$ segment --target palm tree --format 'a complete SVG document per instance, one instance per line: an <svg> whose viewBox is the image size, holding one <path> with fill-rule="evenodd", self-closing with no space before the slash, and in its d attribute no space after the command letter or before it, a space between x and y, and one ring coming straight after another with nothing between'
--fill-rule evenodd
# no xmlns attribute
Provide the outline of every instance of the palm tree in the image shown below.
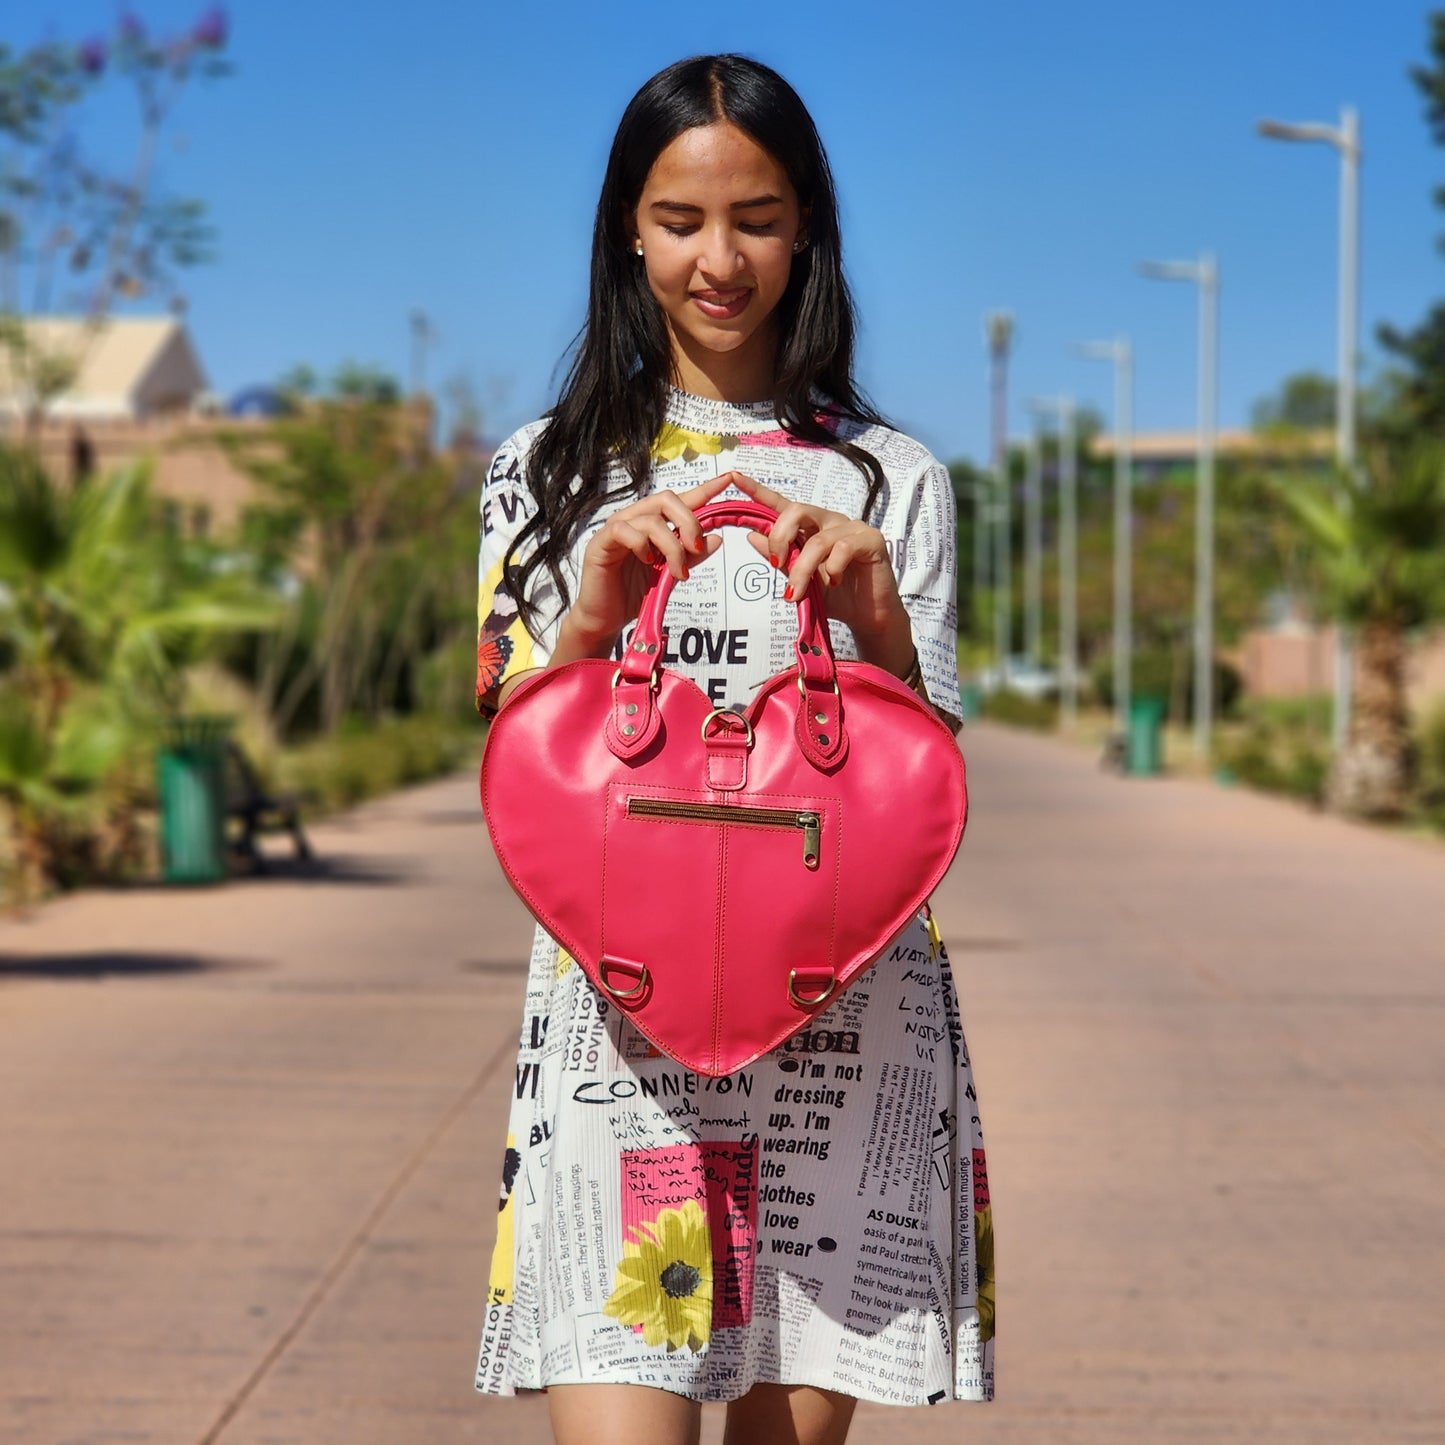
<svg viewBox="0 0 1445 1445"><path fill-rule="evenodd" d="M261 593L216 549L188 541L163 525L150 498L147 466L138 463L83 487L65 488L53 482L30 452L0 447L0 794L19 856L24 892L66 880L66 858L88 853L102 832L130 834L136 799L128 782L180 701L180 668L195 640L216 632L273 627L280 602Z"/></svg>
<svg viewBox="0 0 1445 1445"><path fill-rule="evenodd" d="M1317 592L1326 614L1356 631L1352 718L1347 744L1334 761L1328 791L1329 806L1339 811L1368 817L1397 818L1409 810L1414 769L1406 685L1407 640L1410 630L1445 617L1445 446L1433 440L1379 441L1368 446L1361 475L1337 477L1327 491L1317 481L1283 480L1276 487L1312 541Z"/></svg>

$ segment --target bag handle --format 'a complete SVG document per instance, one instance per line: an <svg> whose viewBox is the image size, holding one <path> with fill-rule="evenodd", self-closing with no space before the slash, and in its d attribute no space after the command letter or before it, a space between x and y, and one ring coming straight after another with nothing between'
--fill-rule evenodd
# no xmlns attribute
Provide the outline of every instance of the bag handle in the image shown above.
<svg viewBox="0 0 1445 1445"><path fill-rule="evenodd" d="M655 576L641 603L632 641L622 661L623 676L630 681L646 680L658 665L666 633L663 625L666 608L677 581L662 561L654 564ZM825 687L833 685L834 667L821 584L815 578L797 605L800 672ZM695 514L705 534L729 525L766 531L777 521L777 513L763 504L750 500L713 502L701 507ZM788 560L791 564L801 548L796 538L790 549Z"/></svg>
<svg viewBox="0 0 1445 1445"><path fill-rule="evenodd" d="M654 565L654 577L640 605L637 623L614 680L613 705L605 730L606 743L615 756L632 758L651 742L661 722L653 701L666 635L663 624L667 604L677 581L661 560ZM798 667L799 708L795 733L800 749L821 769L839 763L847 750L822 585L816 575L797 603L798 634L794 649ZM694 514L705 533L727 526L742 526L766 532L777 520L776 511L751 499L727 499L706 504ZM790 547L787 561L791 564L802 547L796 537Z"/></svg>

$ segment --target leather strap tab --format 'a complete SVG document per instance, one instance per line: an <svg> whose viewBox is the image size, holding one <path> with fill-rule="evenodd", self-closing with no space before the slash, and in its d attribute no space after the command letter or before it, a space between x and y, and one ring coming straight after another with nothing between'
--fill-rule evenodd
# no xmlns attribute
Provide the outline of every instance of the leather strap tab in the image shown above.
<svg viewBox="0 0 1445 1445"><path fill-rule="evenodd" d="M708 787L723 792L742 790L746 785L749 745L746 735L740 731L729 729L709 736L706 740L706 779Z"/></svg>
<svg viewBox="0 0 1445 1445"><path fill-rule="evenodd" d="M822 582L815 576L806 593L797 601L798 637L795 645L801 694L796 729L797 744L816 768L833 768L846 756L847 746ZM604 731L608 748L619 758L634 758L655 737L659 722L650 684L665 650L664 614L676 580L660 562L641 604L635 629L621 661L612 710ZM696 517L704 532L732 524L766 532L778 518L767 506L746 499L711 502L697 511ZM731 743L719 741L715 756L710 743L706 773L709 786L724 792L742 788L746 775L746 750L736 761ZM795 560L800 547L796 539L789 551L788 563Z"/></svg>
<svg viewBox="0 0 1445 1445"><path fill-rule="evenodd" d="M627 680L625 673L617 681L612 691L612 704L604 728L604 741L613 755L625 761L634 758L651 743L659 730L661 721L649 675L638 681Z"/></svg>
<svg viewBox="0 0 1445 1445"><path fill-rule="evenodd" d="M640 682L650 680L654 670L661 666L661 655L665 649L666 633L660 633L650 638L641 635L640 623L624 653L620 665L623 678L630 682Z"/></svg>
<svg viewBox="0 0 1445 1445"><path fill-rule="evenodd" d="M847 756L848 743L844 725L841 696L835 684L826 688L804 684L799 689L800 695L795 734L800 750L816 768L824 770L834 767Z"/></svg>

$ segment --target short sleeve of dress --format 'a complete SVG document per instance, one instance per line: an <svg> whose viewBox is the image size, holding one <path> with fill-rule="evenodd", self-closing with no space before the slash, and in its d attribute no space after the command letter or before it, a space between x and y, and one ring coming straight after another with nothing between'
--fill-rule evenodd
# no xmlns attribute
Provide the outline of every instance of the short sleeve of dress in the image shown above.
<svg viewBox="0 0 1445 1445"><path fill-rule="evenodd" d="M527 632L517 605L514 579L525 554L513 555L511 572L503 573L509 549L536 509L524 475L529 434L526 428L500 445L488 468L480 498L480 527L476 707L485 718L496 714L500 685L516 673L547 665L550 648Z"/></svg>
<svg viewBox="0 0 1445 1445"><path fill-rule="evenodd" d="M900 595L911 621L923 678L931 702L957 734L962 725L958 712L959 686L957 668L957 536L954 492L947 468L929 455L914 476L905 536L904 562L898 581Z"/></svg>

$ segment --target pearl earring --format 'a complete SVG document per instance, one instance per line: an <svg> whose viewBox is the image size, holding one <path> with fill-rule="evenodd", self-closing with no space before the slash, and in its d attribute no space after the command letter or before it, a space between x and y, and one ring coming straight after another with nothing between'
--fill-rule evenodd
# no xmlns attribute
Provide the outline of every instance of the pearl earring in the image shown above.
<svg viewBox="0 0 1445 1445"><path fill-rule="evenodd" d="M793 244L792 250L795 254L801 252L804 246L804 242L801 240L796 240Z"/></svg>
<svg viewBox="0 0 1445 1445"><path fill-rule="evenodd" d="M644 248L640 239L635 242L634 249L635 254L640 257L644 254Z"/></svg>

